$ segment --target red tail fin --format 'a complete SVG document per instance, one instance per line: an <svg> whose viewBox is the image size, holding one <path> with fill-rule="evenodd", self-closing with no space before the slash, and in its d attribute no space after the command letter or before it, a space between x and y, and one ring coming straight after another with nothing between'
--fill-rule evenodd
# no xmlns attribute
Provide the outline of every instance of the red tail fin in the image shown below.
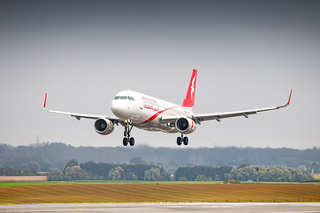
<svg viewBox="0 0 320 213"><path fill-rule="evenodd" d="M182 106L185 107L191 108L192 111L193 109L195 98L196 84L197 74L197 70L195 69L193 69L192 77L191 78L188 89L186 96L183 102Z"/></svg>

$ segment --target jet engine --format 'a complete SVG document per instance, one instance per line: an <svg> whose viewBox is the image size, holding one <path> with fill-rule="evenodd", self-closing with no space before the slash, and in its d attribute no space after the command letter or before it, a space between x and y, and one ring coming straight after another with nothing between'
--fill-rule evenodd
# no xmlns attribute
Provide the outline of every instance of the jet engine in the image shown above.
<svg viewBox="0 0 320 213"><path fill-rule="evenodd" d="M182 118L177 119L175 123L175 126L178 131L182 133L187 134L194 132L196 130L196 126L194 122L194 121L189 118L185 117L180 117Z"/></svg>
<svg viewBox="0 0 320 213"><path fill-rule="evenodd" d="M107 135L113 132L114 131L114 127L113 123L109 120L105 118L100 118L95 121L94 126L96 132L102 135Z"/></svg>

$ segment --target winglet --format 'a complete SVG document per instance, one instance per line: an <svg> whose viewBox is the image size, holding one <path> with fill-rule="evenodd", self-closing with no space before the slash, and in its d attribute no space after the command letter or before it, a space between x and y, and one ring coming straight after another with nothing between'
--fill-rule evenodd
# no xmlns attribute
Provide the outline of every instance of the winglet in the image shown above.
<svg viewBox="0 0 320 213"><path fill-rule="evenodd" d="M46 109L46 105L47 97L47 93L45 93L45 97L44 102L43 109Z"/></svg>
<svg viewBox="0 0 320 213"><path fill-rule="evenodd" d="M291 90L287 104L277 107L277 109L278 109L288 106L290 104L292 92L293 90L292 88Z"/></svg>
<svg viewBox="0 0 320 213"><path fill-rule="evenodd" d="M292 88L290 94L289 99L287 105L289 105L291 100L292 90L293 90Z"/></svg>

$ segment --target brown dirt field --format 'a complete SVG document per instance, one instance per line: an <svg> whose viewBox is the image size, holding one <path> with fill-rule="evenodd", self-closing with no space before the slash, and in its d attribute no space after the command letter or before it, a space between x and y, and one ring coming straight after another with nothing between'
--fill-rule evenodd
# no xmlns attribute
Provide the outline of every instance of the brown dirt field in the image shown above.
<svg viewBox="0 0 320 213"><path fill-rule="evenodd" d="M306 184L239 184L235 185L227 184L161 184L158 185L154 184L72 184L68 185L48 185L0 187L0 203L22 204L23 203L116 203L128 203L133 202L137 203L170 202L237 202L261 202L285 202L298 202L311 202L320 202L320 185Z"/></svg>
<svg viewBox="0 0 320 213"><path fill-rule="evenodd" d="M42 182L47 181L47 176L0 176L0 182Z"/></svg>

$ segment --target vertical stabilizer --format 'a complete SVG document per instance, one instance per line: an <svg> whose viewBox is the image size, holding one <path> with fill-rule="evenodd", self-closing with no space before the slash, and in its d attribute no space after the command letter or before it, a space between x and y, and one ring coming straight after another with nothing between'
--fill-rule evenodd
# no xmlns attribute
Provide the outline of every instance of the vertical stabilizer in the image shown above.
<svg viewBox="0 0 320 213"><path fill-rule="evenodd" d="M182 105L183 107L190 108L193 112L193 109L195 98L196 85L197 75L197 70L195 69L193 69L193 71L189 85L187 93Z"/></svg>

